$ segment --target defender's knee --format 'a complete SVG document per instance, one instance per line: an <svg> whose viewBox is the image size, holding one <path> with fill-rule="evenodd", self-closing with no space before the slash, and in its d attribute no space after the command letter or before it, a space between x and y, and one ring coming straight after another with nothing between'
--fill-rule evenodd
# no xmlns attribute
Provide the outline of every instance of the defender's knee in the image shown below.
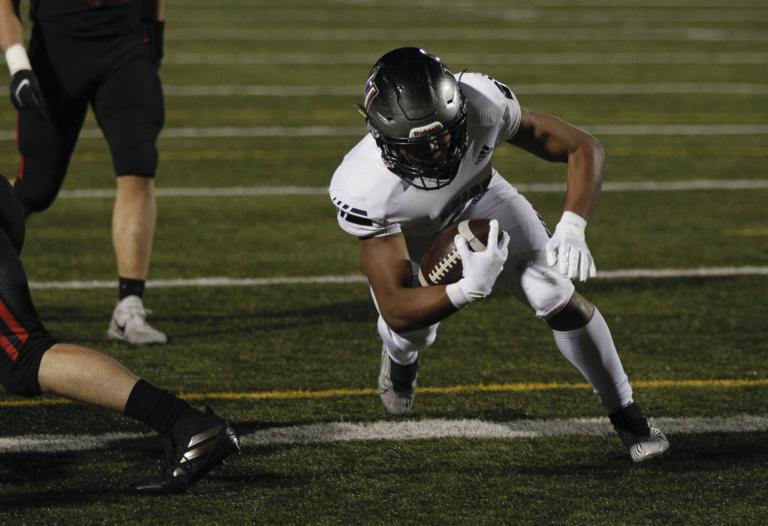
<svg viewBox="0 0 768 526"><path fill-rule="evenodd" d="M113 168L118 176L134 175L139 177L148 178L154 178L157 168L159 160L157 147L155 142L146 140L136 143L115 145L112 150L113 160Z"/></svg>
<svg viewBox="0 0 768 526"><path fill-rule="evenodd" d="M0 378L3 387L9 392L16 395L26 397L35 397L41 395L41 390L38 379L39 370L43 354L50 348L50 343L45 343L46 344L36 345L31 348L25 348L18 354L17 358L13 364L3 364L3 369Z"/></svg>
<svg viewBox="0 0 768 526"><path fill-rule="evenodd" d="M52 205L56 198L65 174L62 170L56 170L47 173L35 174L33 182L26 176L16 180L14 187L17 196L24 208L25 214L27 215L44 211Z"/></svg>

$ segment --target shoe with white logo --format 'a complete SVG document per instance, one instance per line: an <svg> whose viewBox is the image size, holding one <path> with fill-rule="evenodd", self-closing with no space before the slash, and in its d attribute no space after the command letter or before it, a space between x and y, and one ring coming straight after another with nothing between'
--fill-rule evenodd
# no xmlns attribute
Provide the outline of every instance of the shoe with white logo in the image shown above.
<svg viewBox="0 0 768 526"><path fill-rule="evenodd" d="M642 462L659 456L666 452L669 448L669 442L665 435L657 428L650 426L650 432L648 436L637 436L630 433L619 430L617 432L622 441L628 449L633 462Z"/></svg>
<svg viewBox="0 0 768 526"><path fill-rule="evenodd" d="M146 316L150 311L144 308L141 297L133 295L123 299L116 305L107 333L110 339L122 341L136 345L163 344L167 342L167 338L164 333L155 329L147 323Z"/></svg>
<svg viewBox="0 0 768 526"><path fill-rule="evenodd" d="M670 447L669 441L663 433L655 427L642 415L638 406L633 403L628 406L610 414L609 418L621 440L628 449L632 461L638 463L657 457L665 453Z"/></svg>
<svg viewBox="0 0 768 526"><path fill-rule="evenodd" d="M241 452L237 434L228 422L214 414L209 407L204 414L197 413L192 416L182 418L174 425L173 439L167 439L165 443L165 459L160 478L135 485L134 490L139 493L154 494L182 493L231 455Z"/></svg>
<svg viewBox="0 0 768 526"><path fill-rule="evenodd" d="M412 364L405 366L398 364L391 360L385 347L382 347L381 363L378 381L379 395L385 407L391 414L400 416L409 414L412 410L414 401L417 383L418 359Z"/></svg>

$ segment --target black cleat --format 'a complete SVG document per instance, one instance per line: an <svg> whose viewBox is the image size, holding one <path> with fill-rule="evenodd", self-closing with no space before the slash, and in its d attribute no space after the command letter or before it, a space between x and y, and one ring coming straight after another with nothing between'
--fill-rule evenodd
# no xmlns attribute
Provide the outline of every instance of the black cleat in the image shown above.
<svg viewBox="0 0 768 526"><path fill-rule="evenodd" d="M214 414L210 408L206 408L206 413L182 418L175 424L173 438L165 441L165 460L160 478L133 486L136 492L147 494L165 494L182 493L231 455L240 452L239 438L228 422Z"/></svg>

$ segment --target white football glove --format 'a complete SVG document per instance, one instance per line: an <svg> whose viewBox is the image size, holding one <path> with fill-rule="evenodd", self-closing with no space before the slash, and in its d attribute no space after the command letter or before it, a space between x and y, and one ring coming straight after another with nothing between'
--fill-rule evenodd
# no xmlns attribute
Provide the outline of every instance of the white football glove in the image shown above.
<svg viewBox="0 0 768 526"><path fill-rule="evenodd" d="M553 235L546 244L547 263L551 266L556 266L559 272L570 279L578 277L580 281L584 282L590 277L596 277L596 266L585 239L585 229L587 222L579 215L569 211L565 211L556 227Z"/></svg>
<svg viewBox="0 0 768 526"><path fill-rule="evenodd" d="M509 235L504 231L501 242L498 241L499 225L497 220L491 220L489 226L488 243L484 251L475 252L470 249L466 240L463 236L457 235L454 240L462 262L463 278L456 283L450 284L446 287L446 292L453 305L457 308L461 308L470 303L488 296L491 292L494 284L502 270L508 254Z"/></svg>

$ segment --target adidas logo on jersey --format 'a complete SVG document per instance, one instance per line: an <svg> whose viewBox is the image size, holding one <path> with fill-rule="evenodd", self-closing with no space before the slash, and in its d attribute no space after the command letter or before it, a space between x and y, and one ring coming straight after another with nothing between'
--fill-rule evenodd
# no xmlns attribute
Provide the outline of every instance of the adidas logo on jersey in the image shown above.
<svg viewBox="0 0 768 526"><path fill-rule="evenodd" d="M488 157L488 156L492 151L494 149L486 145L483 145L483 146L474 163L474 165L478 165L484 160Z"/></svg>

